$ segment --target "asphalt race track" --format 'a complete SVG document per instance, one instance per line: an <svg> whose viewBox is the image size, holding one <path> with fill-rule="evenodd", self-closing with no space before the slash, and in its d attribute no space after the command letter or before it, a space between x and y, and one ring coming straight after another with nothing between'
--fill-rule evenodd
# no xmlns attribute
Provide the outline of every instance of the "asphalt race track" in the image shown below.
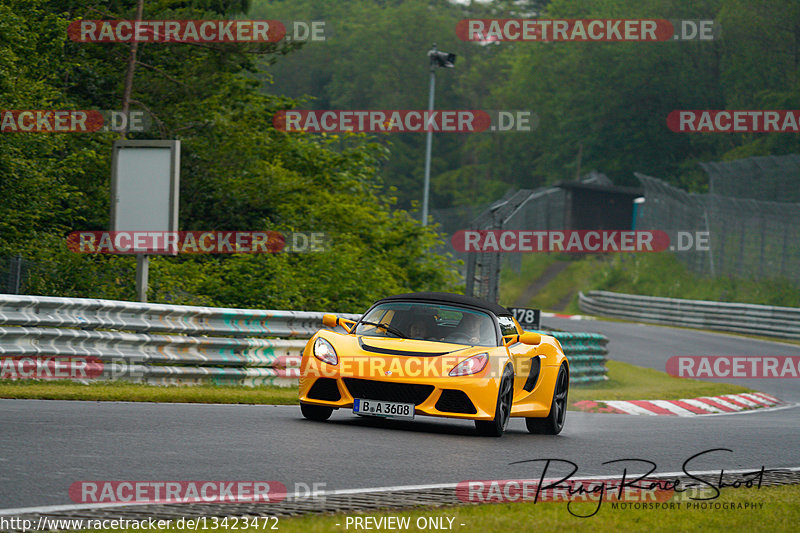
<svg viewBox="0 0 800 533"><path fill-rule="evenodd" d="M543 462L513 463L547 458L569 460L578 466L577 476L621 474L624 464L602 465L606 461L635 458L655 462L657 473L680 472L686 459L712 448L729 448L732 452L716 451L691 460L687 467L691 472L739 469L752 470L800 466L800 406L800 379L742 380L743 384L790 402L787 408L728 415L683 418L596 414L569 412L564 432L556 437L528 435L522 419L513 419L507 434L500 439L476 437L472 422L422 417L411 423L358 418L349 412L337 411L328 423L304 421L297 406L260 406L0 400L0 510L68 504L74 504L67 492L72 483L83 480L277 480L293 491L295 484L325 483L324 490L332 490L444 483L481 479L540 478ZM800 355L800 346L688 330L613 322L546 319L545 324L567 330L600 332L610 336L610 358L664 370L666 359L674 355ZM633 473L644 473L642 465L627 464ZM567 473L551 465L548 475Z"/></svg>
<svg viewBox="0 0 800 533"><path fill-rule="evenodd" d="M625 362L662 371L666 371L666 362L670 357L679 355L800 356L800 345L762 340L735 335L720 334L689 329L597 320L576 320L548 318L543 321L545 326L571 331L597 332L609 337L609 359ZM800 403L800 379L733 379L728 381L774 395L783 401ZM705 381L727 381L717 379L709 379ZM743 315L742 320L746 322L747 317Z"/></svg>

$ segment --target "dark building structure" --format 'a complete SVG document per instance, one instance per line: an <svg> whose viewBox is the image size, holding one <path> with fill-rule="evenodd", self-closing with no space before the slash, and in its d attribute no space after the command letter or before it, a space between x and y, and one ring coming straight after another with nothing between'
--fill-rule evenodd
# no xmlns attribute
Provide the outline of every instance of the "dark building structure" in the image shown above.
<svg viewBox="0 0 800 533"><path fill-rule="evenodd" d="M613 186L609 183L589 183L582 181L562 182L555 186L565 191L564 229L573 230L629 230L633 228L634 205L634 199L643 195L643 190L638 188Z"/></svg>

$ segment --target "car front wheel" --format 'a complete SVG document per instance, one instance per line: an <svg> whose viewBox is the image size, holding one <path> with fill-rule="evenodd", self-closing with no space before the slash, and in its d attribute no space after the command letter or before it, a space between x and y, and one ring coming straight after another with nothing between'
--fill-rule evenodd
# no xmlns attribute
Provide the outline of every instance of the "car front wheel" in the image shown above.
<svg viewBox="0 0 800 533"><path fill-rule="evenodd" d="M330 417L334 408L323 406L301 403L301 414L307 419L315 421L325 421Z"/></svg>
<svg viewBox="0 0 800 533"><path fill-rule="evenodd" d="M507 427L509 422L513 399L513 384L514 376L513 371L510 367L506 367L500 384L494 420L490 421L475 420L476 429L479 434L484 436L501 437Z"/></svg>
<svg viewBox="0 0 800 533"><path fill-rule="evenodd" d="M550 411L547 417L543 418L534 418L526 417L526 425L529 432L535 434L558 435L563 428L566 414L569 383L569 377L566 365L562 364L559 370L554 389L554 393Z"/></svg>

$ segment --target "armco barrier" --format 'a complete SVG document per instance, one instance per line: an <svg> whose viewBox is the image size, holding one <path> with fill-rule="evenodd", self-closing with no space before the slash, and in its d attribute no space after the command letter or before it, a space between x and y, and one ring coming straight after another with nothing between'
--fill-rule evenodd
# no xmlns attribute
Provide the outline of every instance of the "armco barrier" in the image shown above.
<svg viewBox="0 0 800 533"><path fill-rule="evenodd" d="M30 356L41 357L74 357L87 358L101 362L102 374L96 378L162 384L195 384L202 383L293 386L298 382L300 358L307 339L323 326L321 312L278 311L181 306L104 300L5 295L0 295L0 369L5 358ZM570 358L572 382L583 383L605 379L606 337L591 333L553 332ZM342 318L357 319L359 315L339 314Z"/></svg>
<svg viewBox="0 0 800 533"><path fill-rule="evenodd" d="M800 339L800 308L780 307L763 305L692 300L623 294L604 291L591 291L587 294L579 293L579 306L582 311L592 314L667 325L734 332L790 339Z"/></svg>

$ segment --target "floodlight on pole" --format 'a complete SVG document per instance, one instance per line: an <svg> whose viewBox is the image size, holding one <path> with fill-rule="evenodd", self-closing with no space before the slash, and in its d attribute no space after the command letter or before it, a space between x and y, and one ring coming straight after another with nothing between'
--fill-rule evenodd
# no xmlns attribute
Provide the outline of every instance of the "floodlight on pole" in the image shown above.
<svg viewBox="0 0 800 533"><path fill-rule="evenodd" d="M439 51L437 49L436 43L434 43L432 48L428 53L430 65L430 78L428 110L432 112L434 107L435 77L435 71L437 67L448 68L453 68L456 58L456 54ZM430 182L430 172L432 145L432 128L428 128L426 140L426 149L422 214L422 225L426 227L428 219L428 214Z"/></svg>

